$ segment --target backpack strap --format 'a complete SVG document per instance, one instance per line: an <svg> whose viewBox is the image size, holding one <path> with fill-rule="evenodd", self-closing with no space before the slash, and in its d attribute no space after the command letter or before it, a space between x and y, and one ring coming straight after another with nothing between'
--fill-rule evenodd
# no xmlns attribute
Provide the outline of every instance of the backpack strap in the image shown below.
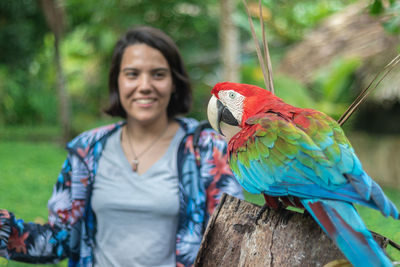
<svg viewBox="0 0 400 267"><path fill-rule="evenodd" d="M198 145L200 137L202 131L207 128L212 128L210 124L207 120L202 120L204 121L199 122L199 124L196 128L194 132L193 139L193 145L195 149L197 149L199 144Z"/></svg>
<svg viewBox="0 0 400 267"><path fill-rule="evenodd" d="M204 129L208 128L212 128L208 121L204 120L203 122L202 120L196 128L193 134L193 145L196 162L196 164L199 168L201 164L200 152L199 147L199 141L201 133Z"/></svg>

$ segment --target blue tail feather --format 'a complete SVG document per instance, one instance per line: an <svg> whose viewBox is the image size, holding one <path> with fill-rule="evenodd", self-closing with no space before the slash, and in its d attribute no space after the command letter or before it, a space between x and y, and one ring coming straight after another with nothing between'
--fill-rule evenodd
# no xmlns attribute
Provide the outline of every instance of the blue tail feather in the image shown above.
<svg viewBox="0 0 400 267"><path fill-rule="evenodd" d="M397 209L390 199L388 199L379 185L374 181L364 172L361 175L357 176L350 174L345 174L351 184L359 195L364 199L368 201L373 203L376 207L385 217L391 216L396 219L399 219L399 213Z"/></svg>
<svg viewBox="0 0 400 267"><path fill-rule="evenodd" d="M301 199L301 202L308 212L311 214L321 227L335 243L345 256L351 262L353 266L376 266L393 266L391 262L384 252L375 241L351 203L332 200L310 199Z"/></svg>
<svg viewBox="0 0 400 267"><path fill-rule="evenodd" d="M385 195L383 191L379 185L374 181L372 181L371 199L374 201L379 208L383 215L387 217L391 216L396 219L400 219L399 217L399 213L396 207Z"/></svg>

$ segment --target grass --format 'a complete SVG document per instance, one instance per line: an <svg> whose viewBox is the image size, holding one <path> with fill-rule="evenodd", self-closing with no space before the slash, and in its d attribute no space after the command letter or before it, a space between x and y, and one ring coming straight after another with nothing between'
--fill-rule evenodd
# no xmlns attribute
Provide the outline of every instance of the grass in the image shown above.
<svg viewBox="0 0 400 267"><path fill-rule="evenodd" d="M51 142L0 141L0 208L7 209L13 212L18 218L22 218L26 221L43 222L47 221L47 202L51 194L53 186L66 156L66 151L61 147ZM386 236L400 244L400 223L390 218L385 218L377 211L363 207L356 206L368 228ZM389 198L400 208L400 194L397 190L387 188L385 191ZM246 200L263 206L264 201L262 195L253 195L245 192ZM14 262L6 262L4 258L0 258L0 266L5 265L9 267L23 267L32 266L26 264ZM400 252L390 247L387 250L390 256L399 261L400 259ZM50 266L67 266L64 260L61 264L51 265ZM38 266L48 266L50 265L35 265Z"/></svg>
<svg viewBox="0 0 400 267"><path fill-rule="evenodd" d="M0 124L0 140L15 141L23 141L27 140L34 141L56 141L60 140L61 133L61 127L56 125L52 125L42 126L44 125L36 126L29 126L31 125L23 126L19 126L21 125L2 127Z"/></svg>

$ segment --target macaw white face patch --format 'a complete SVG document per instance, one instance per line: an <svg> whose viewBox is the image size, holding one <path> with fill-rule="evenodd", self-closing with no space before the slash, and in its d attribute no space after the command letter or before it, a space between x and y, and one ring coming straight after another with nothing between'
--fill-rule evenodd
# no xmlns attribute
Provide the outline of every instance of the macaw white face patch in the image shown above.
<svg viewBox="0 0 400 267"><path fill-rule="evenodd" d="M224 91L219 91L218 94L219 99L229 110L238 122L240 124L242 123L243 109L243 105L245 97L242 95L233 90L222 90Z"/></svg>

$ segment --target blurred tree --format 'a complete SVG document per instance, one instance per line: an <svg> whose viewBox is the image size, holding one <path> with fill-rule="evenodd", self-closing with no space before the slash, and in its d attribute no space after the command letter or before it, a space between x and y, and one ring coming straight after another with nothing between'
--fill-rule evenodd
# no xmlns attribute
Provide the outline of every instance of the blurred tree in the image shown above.
<svg viewBox="0 0 400 267"><path fill-rule="evenodd" d="M70 138L70 121L69 98L67 94L62 61L60 53L60 45L64 31L64 12L61 1L51 0L41 0L41 5L48 24L50 28L54 35L54 59L56 70L57 82L57 86L59 109L59 113L60 121L62 128L62 137L61 142L63 143L67 142Z"/></svg>
<svg viewBox="0 0 400 267"><path fill-rule="evenodd" d="M220 40L221 59L223 72L222 79L224 81L236 82L240 82L240 47L239 32L236 25L234 24L233 17L237 4L237 0L220 0L220 28L219 32Z"/></svg>
<svg viewBox="0 0 400 267"><path fill-rule="evenodd" d="M35 87L36 83L31 81L31 76L36 71L32 64L37 53L42 48L44 35L47 32L45 20L40 12L40 8L35 0L27 0L23 1L17 0L15 1L0 1L0 104L0 124L5 123L9 124L24 123L30 123L33 121L40 121L41 117L35 106L32 96L35 94Z"/></svg>
<svg viewBox="0 0 400 267"><path fill-rule="evenodd" d="M40 12L40 8L35 0L18 0L14 1L0 1L0 64L5 65L10 68L26 68L32 60L37 52L41 47L43 43L43 35L47 32L46 23Z"/></svg>

